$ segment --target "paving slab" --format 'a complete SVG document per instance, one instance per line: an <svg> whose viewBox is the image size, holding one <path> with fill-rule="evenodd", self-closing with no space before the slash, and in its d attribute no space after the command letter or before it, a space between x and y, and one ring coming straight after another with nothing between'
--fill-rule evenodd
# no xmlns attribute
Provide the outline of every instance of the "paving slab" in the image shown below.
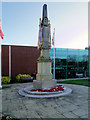
<svg viewBox="0 0 90 120"><path fill-rule="evenodd" d="M19 89L31 86L30 87L32 86L32 83L23 83L21 84L12 84L10 88L2 89L2 113L5 114L9 115L14 118L19 118L23 119L28 118L42 118L40 119L47 118L88 118L88 101L90 101L88 97L88 87L79 85L65 84L63 84L63 85L72 89L73 91L70 95L62 97L45 99L35 99L31 98L23 97L18 94L18 90L21 90Z"/></svg>
<svg viewBox="0 0 90 120"><path fill-rule="evenodd" d="M71 112L66 112L62 114L67 118L78 118L80 117Z"/></svg>
<svg viewBox="0 0 90 120"><path fill-rule="evenodd" d="M87 110L85 109L80 108L72 111L72 112L78 116L83 116L87 114L88 114L88 108Z"/></svg>

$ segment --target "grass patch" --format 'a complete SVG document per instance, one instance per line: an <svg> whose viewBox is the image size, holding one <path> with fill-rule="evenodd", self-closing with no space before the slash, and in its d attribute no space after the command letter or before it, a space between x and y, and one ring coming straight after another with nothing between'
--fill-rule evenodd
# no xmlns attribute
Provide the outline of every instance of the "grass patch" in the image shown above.
<svg viewBox="0 0 90 120"><path fill-rule="evenodd" d="M63 81L59 81L56 83L60 83L71 84L82 85L90 87L90 79L85 79L81 80L69 80Z"/></svg>
<svg viewBox="0 0 90 120"><path fill-rule="evenodd" d="M2 86L2 88L0 88L1 89L11 88L9 87L11 86Z"/></svg>

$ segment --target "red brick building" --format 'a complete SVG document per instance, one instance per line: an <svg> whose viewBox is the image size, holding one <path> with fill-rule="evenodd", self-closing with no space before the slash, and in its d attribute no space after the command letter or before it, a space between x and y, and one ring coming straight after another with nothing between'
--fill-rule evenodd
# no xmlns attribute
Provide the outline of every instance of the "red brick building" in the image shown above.
<svg viewBox="0 0 90 120"><path fill-rule="evenodd" d="M17 75L21 73L22 74L29 74L31 75L36 71L37 67L37 61L36 63L38 56L39 58L40 52L37 48L38 47L28 46L19 46L11 45L11 62L12 60L11 65L11 76L15 77ZM3 45L1 46L2 54L2 65L1 63L2 67L1 65L2 71L2 76L7 75L9 76L9 45Z"/></svg>

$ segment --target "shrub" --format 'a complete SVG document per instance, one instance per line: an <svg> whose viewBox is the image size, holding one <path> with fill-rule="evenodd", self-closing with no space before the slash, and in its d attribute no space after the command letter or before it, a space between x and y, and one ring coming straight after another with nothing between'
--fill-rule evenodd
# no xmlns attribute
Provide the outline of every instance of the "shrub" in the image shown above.
<svg viewBox="0 0 90 120"><path fill-rule="evenodd" d="M6 84L10 83L10 79L11 80L8 76L2 76L1 79L2 84Z"/></svg>
<svg viewBox="0 0 90 120"><path fill-rule="evenodd" d="M11 77L11 79L10 83L17 83L17 81L16 77Z"/></svg>
<svg viewBox="0 0 90 120"><path fill-rule="evenodd" d="M16 77L17 81L20 82L21 82L21 77L31 77L31 75L27 74L18 74Z"/></svg>

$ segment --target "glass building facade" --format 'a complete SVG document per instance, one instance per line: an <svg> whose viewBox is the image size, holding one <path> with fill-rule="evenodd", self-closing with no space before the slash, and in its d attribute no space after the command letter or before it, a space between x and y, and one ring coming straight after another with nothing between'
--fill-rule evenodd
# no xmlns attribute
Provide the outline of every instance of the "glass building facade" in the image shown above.
<svg viewBox="0 0 90 120"><path fill-rule="evenodd" d="M89 69L88 56L88 50L84 49L86 50L82 49L69 49L59 48L55 48L55 78L58 79L66 79L71 78L84 77L88 77L89 73ZM54 48L50 49L49 54L52 60L52 74L53 72L53 49Z"/></svg>

